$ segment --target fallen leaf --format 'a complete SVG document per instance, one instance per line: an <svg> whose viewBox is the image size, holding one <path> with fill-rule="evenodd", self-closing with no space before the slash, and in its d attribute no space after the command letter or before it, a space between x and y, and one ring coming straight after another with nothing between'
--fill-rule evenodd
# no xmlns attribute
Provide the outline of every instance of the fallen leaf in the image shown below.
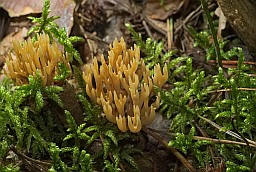
<svg viewBox="0 0 256 172"><path fill-rule="evenodd" d="M15 40L19 40L20 41L24 40L25 37L27 33L27 29L24 27L17 32L13 32L4 37L5 38L1 41L0 42L0 70L2 70L2 68L5 62L5 58L8 52L12 49L13 45L13 41ZM4 75L2 74L0 74L0 83L1 81L4 77Z"/></svg>
<svg viewBox="0 0 256 172"><path fill-rule="evenodd" d="M165 0L163 5L161 5L159 0L148 0L146 4L145 11L146 9L146 15L153 19L164 20L165 20L170 16L173 14L177 13L181 8L184 4L185 1L188 1L186 0Z"/></svg>
<svg viewBox="0 0 256 172"><path fill-rule="evenodd" d="M26 15L33 14L41 13L42 11L44 0L19 0L17 4L17 0L1 0L0 2L0 6L6 10L9 14L10 17L18 17ZM60 16L60 19L57 19L56 22L59 26L61 28L65 27L68 34L69 34L73 25L73 14L76 3L72 0L51 0L51 5L50 7L51 11L50 16Z"/></svg>
<svg viewBox="0 0 256 172"><path fill-rule="evenodd" d="M13 41L16 40L20 41L24 40L24 37L25 39L27 33L27 29L24 27L17 32L13 32L4 37L4 38L0 43L0 56L2 56L6 55L7 52L11 49L13 45Z"/></svg>
<svg viewBox="0 0 256 172"><path fill-rule="evenodd" d="M74 19L73 18L74 9L76 5L74 1L75 0L51 0L51 5L50 7L51 11L50 16L60 16L60 18L55 21L59 26L61 28L65 27L68 34L70 34L71 30L73 26Z"/></svg>
<svg viewBox="0 0 256 172"><path fill-rule="evenodd" d="M45 1L41 0L20 0L17 4L17 0L1 0L0 5L3 8L8 12L10 17L18 17L20 16L29 14L34 13L40 13L42 11L43 3Z"/></svg>
<svg viewBox="0 0 256 172"><path fill-rule="evenodd" d="M156 20L151 18L146 15L145 14L146 21L151 23L156 27L157 27L160 32L164 35L166 34L167 30L167 26L166 21Z"/></svg>

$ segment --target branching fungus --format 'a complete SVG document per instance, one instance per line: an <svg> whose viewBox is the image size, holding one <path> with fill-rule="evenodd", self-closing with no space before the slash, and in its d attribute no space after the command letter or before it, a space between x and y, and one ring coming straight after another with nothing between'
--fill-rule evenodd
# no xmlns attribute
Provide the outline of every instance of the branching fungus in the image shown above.
<svg viewBox="0 0 256 172"><path fill-rule="evenodd" d="M99 65L97 59L94 57L92 64L86 65L83 75L86 85L86 91L89 97L96 103L102 106L107 119L111 122L116 123L119 129L123 132L129 130L134 133L139 132L141 129L142 125L150 124L155 118L155 109L159 108L160 100L160 95L154 93L154 86L162 87L168 78L168 74L167 65L164 66L163 71L163 75L159 64L154 67L154 76L150 78L150 70L145 65L144 61L140 57L140 50L135 44L133 49L126 49L126 44L122 37L119 43L116 39L113 43L113 46L110 45L110 50L108 53L108 61L105 61L103 54L101 57L101 65ZM154 102L149 101L150 97Z"/></svg>
<svg viewBox="0 0 256 172"><path fill-rule="evenodd" d="M42 78L44 86L54 84L55 82L53 78L57 73L57 69L58 63L63 63L71 72L68 56L63 54L59 49L57 43L53 41L50 44L49 36L44 34L40 35L37 35L37 40L34 42L30 39L21 43L17 41L13 42L13 54L9 53L6 59L6 64L4 68L4 71L7 76L16 82L17 85L28 84L28 76L31 75L35 76L37 71L38 71Z"/></svg>

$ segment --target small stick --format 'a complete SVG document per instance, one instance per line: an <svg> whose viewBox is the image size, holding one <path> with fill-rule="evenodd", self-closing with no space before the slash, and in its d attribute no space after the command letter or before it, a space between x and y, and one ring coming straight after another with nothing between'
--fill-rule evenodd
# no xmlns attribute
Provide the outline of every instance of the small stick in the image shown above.
<svg viewBox="0 0 256 172"><path fill-rule="evenodd" d="M222 95L222 92L218 92L220 93L216 93L212 96L207 104L207 106L212 106L215 101Z"/></svg>
<svg viewBox="0 0 256 172"><path fill-rule="evenodd" d="M225 92L229 92L233 90L231 89L221 89L219 90L215 90L207 92L210 93L214 93ZM237 88L238 90L243 91L256 91L256 88Z"/></svg>
<svg viewBox="0 0 256 172"><path fill-rule="evenodd" d="M168 147L168 142L163 139L158 135L156 134L151 130L149 128L143 127L142 130L146 133L153 137L154 138L159 142L165 147L173 153L183 164L190 172L196 172L196 169L186 160L182 154L181 154L175 149L169 146Z"/></svg>
<svg viewBox="0 0 256 172"><path fill-rule="evenodd" d="M238 61L236 60L222 60L222 64L229 65L233 65L238 64ZM256 65L256 62L246 61L242 62L245 64L252 65ZM210 63L214 63L215 64L218 62L215 60L209 60L206 62Z"/></svg>
<svg viewBox="0 0 256 172"><path fill-rule="evenodd" d="M210 141L214 143L225 144L235 144L239 145L248 146L247 143L235 141L230 140L218 139L211 138L199 136L193 136L193 138L192 136L193 140L203 140ZM171 133L167 132L168 134L169 135L174 136L174 137L178 135L175 133ZM249 143L249 146L254 147L256 148L256 145L252 144Z"/></svg>
<svg viewBox="0 0 256 172"><path fill-rule="evenodd" d="M197 116L213 126L214 127L218 129L219 131L222 127L221 126L210 120L199 115ZM241 136L234 132L229 130L225 131L225 133L238 139L243 141L243 138L242 140ZM253 140L246 139L248 142L249 143L255 146L256 148L256 142L252 141Z"/></svg>
<svg viewBox="0 0 256 172"><path fill-rule="evenodd" d="M160 28L155 24L151 21L153 19L149 19L143 12L142 15L142 16L147 23L154 29L163 35L166 36L166 31L161 29L162 28Z"/></svg>
<svg viewBox="0 0 256 172"><path fill-rule="evenodd" d="M172 47L173 41L173 24L172 20L173 22L172 18L168 19L167 19L166 23L167 21L167 32L168 46L168 51L170 51Z"/></svg>
<svg viewBox="0 0 256 172"><path fill-rule="evenodd" d="M38 160L36 160L27 156L19 151L13 146L11 146L10 149L11 150L16 154L21 157L25 159L34 163L40 164L44 166L50 167L52 164L50 163Z"/></svg>
<svg viewBox="0 0 256 172"><path fill-rule="evenodd" d="M41 171L45 171L45 172L49 170L47 170L52 164L50 163L37 160L34 159L27 156L19 151L12 145L10 147L11 152L12 151L23 160L20 161L28 166L25 168L28 168L33 171L37 170Z"/></svg>
<svg viewBox="0 0 256 172"><path fill-rule="evenodd" d="M146 31L150 38L154 39L152 34L146 22L145 21L144 19L142 22L142 23L145 28Z"/></svg>

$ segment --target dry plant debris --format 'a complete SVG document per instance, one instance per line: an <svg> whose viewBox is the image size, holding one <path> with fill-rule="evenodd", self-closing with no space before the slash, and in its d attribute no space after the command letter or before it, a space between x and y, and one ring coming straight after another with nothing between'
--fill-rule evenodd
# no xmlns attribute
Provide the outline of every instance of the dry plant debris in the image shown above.
<svg viewBox="0 0 256 172"><path fill-rule="evenodd" d="M96 103L102 106L107 119L108 120L113 123L117 123L118 128L123 132L130 130L131 132L136 133L140 131L143 125L151 124L155 117L155 109L159 108L160 100L160 95L154 93L154 89L153 86L162 87L168 78L168 74L167 65L165 65L162 72L159 64L154 67L154 74L152 78L150 75L150 70L145 65L144 61L140 57L140 50L135 44L133 48L127 50L126 45L122 37L119 43L117 38L110 47L110 51L108 51L108 61L105 61L103 54L101 57L100 66L96 58L93 59L93 63L86 65L83 75L86 85L86 91L89 97ZM155 101L151 104L149 100L153 97L156 97Z"/></svg>
<svg viewBox="0 0 256 172"><path fill-rule="evenodd" d="M53 41L51 43L48 35L41 34L43 35L37 35L37 40L34 42L30 39L21 43L18 41L13 41L13 53L9 53L6 59L6 63L4 67L4 71L7 76L11 79L15 81L17 85L22 85L28 83L28 76L31 75L35 76L38 71L42 78L44 86L48 85L52 85L56 82L53 78L57 73L57 69L58 63L63 63L71 72L71 68L69 62L68 56L62 53L59 49L57 43Z"/></svg>
<svg viewBox="0 0 256 172"><path fill-rule="evenodd" d="M190 0L165 0L163 4L162 5L160 1L151 0L148 0L146 4L145 5L145 12L148 17L152 19L159 20L165 20L171 16L171 15L175 14L181 10L182 8L186 8L186 7Z"/></svg>
<svg viewBox="0 0 256 172"><path fill-rule="evenodd" d="M15 0L1 0L0 3L0 7L7 11L10 17L12 18L29 15L33 14L37 14L42 12L43 4L44 4L44 0L23 0L19 1ZM73 15L74 9L76 5L75 1L71 0L50 0L50 5L51 3L50 9L51 11L50 16L60 16L60 18L55 21L57 25L61 28L65 27L67 33L70 33L74 22Z"/></svg>

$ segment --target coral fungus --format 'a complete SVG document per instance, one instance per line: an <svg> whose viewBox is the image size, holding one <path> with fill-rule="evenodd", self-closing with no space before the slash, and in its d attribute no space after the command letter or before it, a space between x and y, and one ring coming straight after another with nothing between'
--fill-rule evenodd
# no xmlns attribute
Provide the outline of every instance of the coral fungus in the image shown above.
<svg viewBox="0 0 256 172"><path fill-rule="evenodd" d="M117 123L118 128L123 132L129 130L134 133L139 132L141 129L142 125L150 124L155 118L155 109L159 108L160 100L160 95L154 93L154 86L162 87L168 78L168 74L167 65L164 66L163 71L163 75L159 64L154 67L154 73L153 77L150 77L150 70L146 67L142 58L140 58L140 49L134 44L134 51L132 48L127 50L125 41L121 38L119 43L116 39L113 43L113 46L110 45L110 50L108 53L108 61L105 61L103 54L101 57L101 65L99 65L96 58L93 59L93 63L85 66L85 70L83 75L86 85L86 91L89 97L96 103L102 106L105 115L108 120L114 123ZM151 103L150 98L154 99L154 103Z"/></svg>
<svg viewBox="0 0 256 172"><path fill-rule="evenodd" d="M16 82L17 85L20 85L28 83L28 76L31 75L35 76L38 71L42 78L44 86L53 84L57 81L54 81L54 77L57 73L57 69L58 63L63 63L68 69L72 69L70 67L68 56L63 54L59 49L57 43L53 41L50 44L49 36L44 34L40 35L37 35L37 40L34 42L30 39L21 43L17 41L13 42L13 53L11 54L9 53L6 59L6 64L4 68L4 71L7 76Z"/></svg>

